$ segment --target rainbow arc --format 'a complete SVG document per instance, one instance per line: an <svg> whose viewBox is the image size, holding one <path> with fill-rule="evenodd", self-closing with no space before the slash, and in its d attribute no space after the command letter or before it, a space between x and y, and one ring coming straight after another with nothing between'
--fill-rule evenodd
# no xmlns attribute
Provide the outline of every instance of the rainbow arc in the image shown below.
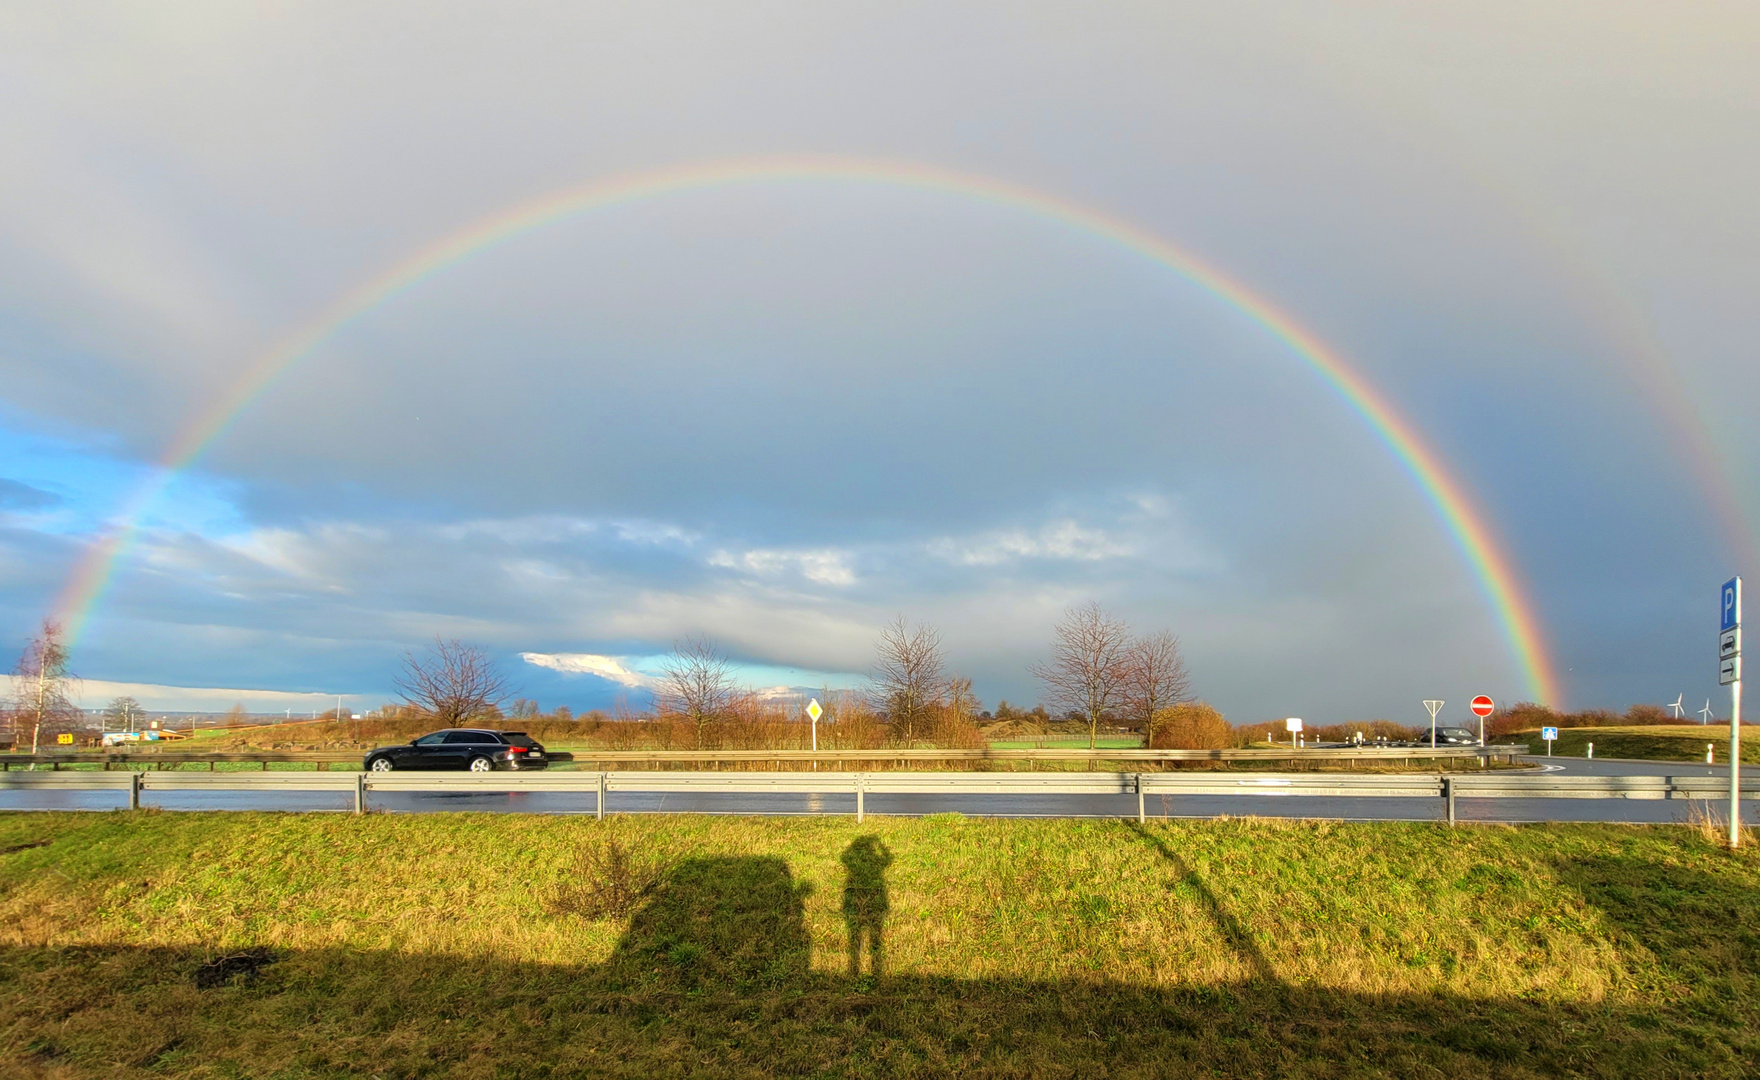
<svg viewBox="0 0 1760 1080"><path fill-rule="evenodd" d="M1410 475L1468 565L1524 677L1526 694L1537 702L1558 703L1558 682L1532 606L1511 561L1463 487L1406 419L1349 362L1272 303L1200 258L1121 218L1066 199L992 178L909 162L817 156L783 156L718 161L626 175L556 192L506 209L420 249L342 297L253 362L230 387L171 442L152 478L131 496L108 533L89 547L56 606L73 637L84 627L137 535L145 512L182 471L194 464L277 379L341 330L383 304L486 249L578 215L668 195L744 183L813 180L874 184L942 192L1011 207L1096 236L1156 263L1227 304L1267 332L1322 379L1371 430Z"/></svg>

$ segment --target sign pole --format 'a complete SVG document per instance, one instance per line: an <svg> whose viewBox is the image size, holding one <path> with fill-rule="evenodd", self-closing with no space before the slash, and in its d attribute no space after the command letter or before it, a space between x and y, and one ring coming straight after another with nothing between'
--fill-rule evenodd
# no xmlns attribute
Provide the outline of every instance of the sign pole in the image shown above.
<svg viewBox="0 0 1760 1080"><path fill-rule="evenodd" d="M1730 799L1729 842L1733 850L1740 844L1740 728L1741 682L1741 578L1737 576L1723 585L1720 595L1720 625L1719 644L1720 682L1730 686L1732 707L1730 725L1729 754Z"/></svg>
<svg viewBox="0 0 1760 1080"><path fill-rule="evenodd" d="M1429 712L1431 720L1431 735L1430 744L1432 749L1436 748L1436 718L1439 711L1446 702L1439 700L1425 700L1423 703Z"/></svg>
<svg viewBox="0 0 1760 1080"><path fill-rule="evenodd" d="M815 756L811 768L816 772L817 766L817 723L823 711L821 704L813 697L806 709L811 721L811 742L812 750Z"/></svg>
<svg viewBox="0 0 1760 1080"><path fill-rule="evenodd" d="M1730 743L1730 845L1732 849L1739 846L1740 836L1739 796L1740 792L1740 735L1741 681L1738 679L1731 684L1732 700L1732 709Z"/></svg>

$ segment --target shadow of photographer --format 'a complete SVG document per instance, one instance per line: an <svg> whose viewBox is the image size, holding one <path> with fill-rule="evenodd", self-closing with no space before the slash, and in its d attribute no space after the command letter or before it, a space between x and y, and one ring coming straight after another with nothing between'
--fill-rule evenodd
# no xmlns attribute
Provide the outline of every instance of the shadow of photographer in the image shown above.
<svg viewBox="0 0 1760 1080"><path fill-rule="evenodd" d="M866 945L869 975L877 979L884 974L884 930L890 902L884 874L894 859L891 852L875 835L864 835L854 840L840 856L847 873L841 907L847 928L848 970L852 979L862 976L862 954Z"/></svg>

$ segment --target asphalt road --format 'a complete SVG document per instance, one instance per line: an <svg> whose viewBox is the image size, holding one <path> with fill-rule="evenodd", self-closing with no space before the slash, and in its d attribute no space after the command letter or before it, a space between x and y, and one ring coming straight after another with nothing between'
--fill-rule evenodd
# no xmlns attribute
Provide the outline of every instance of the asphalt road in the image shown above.
<svg viewBox="0 0 1760 1080"><path fill-rule="evenodd" d="M1442 799L1331 797L1257 794L1250 796L1150 796L1147 807L1150 816L1188 819L1248 816L1299 819L1436 821L1447 816ZM965 796L868 794L865 802L868 814L914 816L950 811L975 816L1038 817L1116 817L1136 815L1135 796ZM1495 822L1584 821L1635 823L1686 822L1690 803L1683 800L1574 799L1460 799L1456 808L1458 820ZM854 795L745 795L612 793L606 809L615 813L705 813L773 815L854 814ZM371 809L415 813L458 811L567 814L594 813L593 793L523 793L501 794L383 792L370 795ZM142 805L177 810L345 811L352 807L349 794L322 792L144 792ZM1727 767L1700 764L1543 758L1526 759L1539 767L1569 775L1727 775ZM103 791L0 791L0 810L109 810L126 804L124 794ZM1744 803L1743 820L1760 824L1760 802Z"/></svg>

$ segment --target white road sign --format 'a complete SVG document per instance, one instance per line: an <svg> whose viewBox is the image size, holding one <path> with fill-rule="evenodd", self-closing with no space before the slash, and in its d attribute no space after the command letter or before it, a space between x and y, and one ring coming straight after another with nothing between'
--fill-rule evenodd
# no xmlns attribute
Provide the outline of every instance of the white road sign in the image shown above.
<svg viewBox="0 0 1760 1080"><path fill-rule="evenodd" d="M1741 631L1739 625L1738 627L1721 632L1719 638L1719 660L1727 660L1739 656L1741 652Z"/></svg>
<svg viewBox="0 0 1760 1080"><path fill-rule="evenodd" d="M806 709L807 713L811 719L816 722L824 712L819 702L814 697L809 703Z"/></svg>
<svg viewBox="0 0 1760 1080"><path fill-rule="evenodd" d="M1287 718L1285 721L1287 731L1291 733L1301 732L1303 729L1303 720L1299 718Z"/></svg>
<svg viewBox="0 0 1760 1080"><path fill-rule="evenodd" d="M1719 685L1729 685L1741 681L1741 657L1737 655L1728 659L1722 660L1720 664Z"/></svg>

